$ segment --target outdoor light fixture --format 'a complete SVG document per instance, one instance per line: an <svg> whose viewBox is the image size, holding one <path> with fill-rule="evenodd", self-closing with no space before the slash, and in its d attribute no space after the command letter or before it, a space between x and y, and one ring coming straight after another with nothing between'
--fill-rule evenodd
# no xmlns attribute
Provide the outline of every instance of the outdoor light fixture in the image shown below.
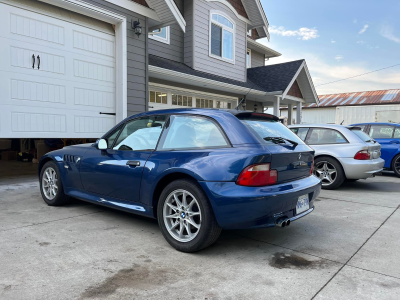
<svg viewBox="0 0 400 300"><path fill-rule="evenodd" d="M140 26L140 22L139 20L137 21L132 21L132 28L134 29L134 33L139 37L141 35L142 31L142 27Z"/></svg>

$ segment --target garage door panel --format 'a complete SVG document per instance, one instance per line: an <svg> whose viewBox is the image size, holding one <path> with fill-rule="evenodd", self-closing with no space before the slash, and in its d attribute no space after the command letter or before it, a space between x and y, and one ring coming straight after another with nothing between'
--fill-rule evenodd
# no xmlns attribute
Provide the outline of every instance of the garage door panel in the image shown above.
<svg viewBox="0 0 400 300"><path fill-rule="evenodd" d="M78 24L88 21L87 26L82 26L72 22L59 19L64 17L56 13L54 18L50 16L52 10L43 10L43 14L0 3L0 18L7 21L7 25L0 28L0 91L0 137L13 138L80 138L98 138L115 125L117 119L114 115L116 110L115 93L115 34L106 24L103 29L109 28L109 33L89 27L93 21L86 17L80 15ZM30 6L32 1L17 0Z"/></svg>

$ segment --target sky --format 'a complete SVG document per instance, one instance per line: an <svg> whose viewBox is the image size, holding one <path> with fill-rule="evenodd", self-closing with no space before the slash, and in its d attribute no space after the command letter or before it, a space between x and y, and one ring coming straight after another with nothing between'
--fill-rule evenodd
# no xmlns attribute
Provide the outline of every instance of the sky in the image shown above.
<svg viewBox="0 0 400 300"><path fill-rule="evenodd" d="M281 53L280 57L270 59L266 64L274 64L301 59L305 59L317 91L318 95L338 93L390 89L400 89L400 0L382 0L378 1L366 0L302 0L261 0L270 26L269 30L271 37L269 41L265 38L258 41ZM398 64L398 66L352 79L328 84L324 84L330 82L387 67Z"/></svg>

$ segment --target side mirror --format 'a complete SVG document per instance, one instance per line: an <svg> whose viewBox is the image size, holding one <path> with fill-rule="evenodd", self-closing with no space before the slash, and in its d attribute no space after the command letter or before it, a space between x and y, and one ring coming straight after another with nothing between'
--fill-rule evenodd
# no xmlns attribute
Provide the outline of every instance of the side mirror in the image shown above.
<svg viewBox="0 0 400 300"><path fill-rule="evenodd" d="M108 148L107 141L105 139L101 139L98 141L97 148L100 150L105 150Z"/></svg>

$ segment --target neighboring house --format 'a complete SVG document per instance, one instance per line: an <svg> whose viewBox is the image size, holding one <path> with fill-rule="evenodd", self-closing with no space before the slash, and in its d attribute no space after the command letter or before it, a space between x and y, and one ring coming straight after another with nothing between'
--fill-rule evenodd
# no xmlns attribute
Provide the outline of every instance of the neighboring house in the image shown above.
<svg viewBox="0 0 400 300"><path fill-rule="evenodd" d="M276 57L279 53L257 42L261 38L269 38L267 18L259 0L32 0L0 0L1 30L0 87L0 138L97 138L126 116L153 109L180 107L236 108L240 98L246 97L246 109L263 111L264 106L273 106L277 116L281 105L291 105L319 103L304 60L274 65L265 66L265 60Z"/></svg>
<svg viewBox="0 0 400 300"><path fill-rule="evenodd" d="M393 89L387 90L369 91L349 93L329 94L319 96L319 105L313 104L303 106L302 123L316 123L339 124L348 125L356 123L375 122L391 122L400 123L400 89ZM288 117L288 108L281 108L281 116Z"/></svg>

